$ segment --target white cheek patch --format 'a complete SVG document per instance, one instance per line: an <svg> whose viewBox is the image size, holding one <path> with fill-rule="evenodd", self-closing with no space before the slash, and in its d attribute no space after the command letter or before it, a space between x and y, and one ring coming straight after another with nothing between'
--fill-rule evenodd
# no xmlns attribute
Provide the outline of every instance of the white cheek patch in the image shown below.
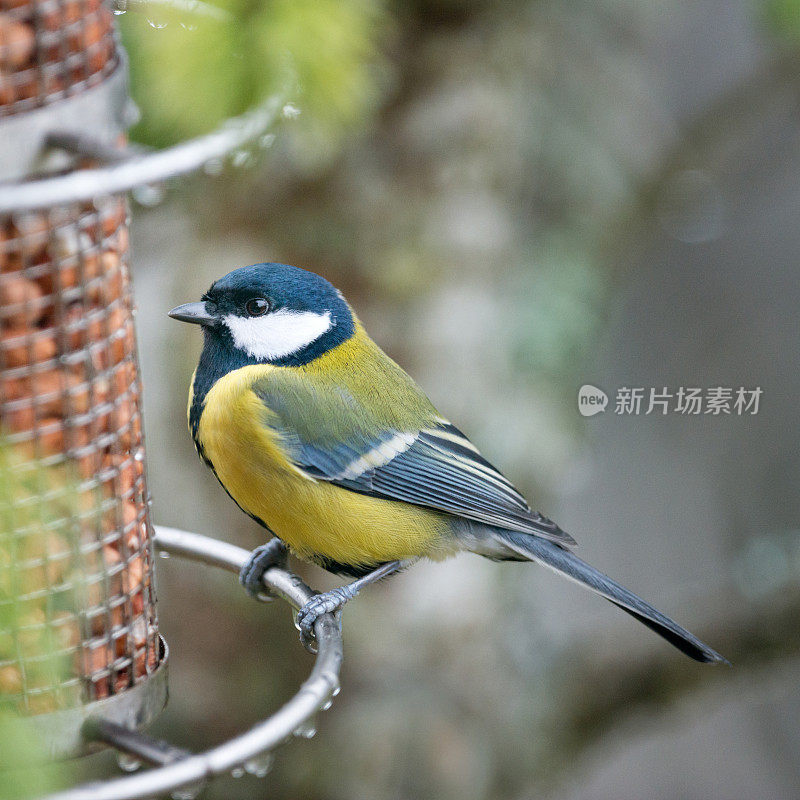
<svg viewBox="0 0 800 800"><path fill-rule="evenodd" d="M228 314L223 320L230 331L236 346L254 358L272 360L291 355L300 351L318 339L332 327L330 312L319 314L314 312L280 309L260 317L242 317Z"/></svg>

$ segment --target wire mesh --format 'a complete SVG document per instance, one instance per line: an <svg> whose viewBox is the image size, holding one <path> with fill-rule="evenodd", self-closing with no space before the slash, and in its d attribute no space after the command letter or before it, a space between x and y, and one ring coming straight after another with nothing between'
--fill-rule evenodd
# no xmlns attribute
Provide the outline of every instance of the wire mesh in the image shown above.
<svg viewBox="0 0 800 800"><path fill-rule="evenodd" d="M0 521L0 711L10 707L28 717L19 721L40 731L47 753L60 758L88 752L92 745L83 734L82 721L99 714L109 721L135 730L153 719L166 702L166 646L158 634L153 576L153 532L149 516L129 262L127 189L195 170L257 140L279 117L292 81L283 90L212 132L164 151L140 155L124 149L124 130L129 121L125 55L115 36L112 12L98 0L0 0L0 131Z"/></svg>
<svg viewBox="0 0 800 800"><path fill-rule="evenodd" d="M118 57L112 11L99 0L0 0L0 117L26 111L82 91L101 82L117 65Z"/></svg>
<svg viewBox="0 0 800 800"><path fill-rule="evenodd" d="M134 334L132 295L129 274L128 207L122 195L98 201L0 217L0 423L4 432L0 468L0 702L29 714L67 708L120 693L146 679L158 665L159 652L140 402L141 394Z"/></svg>

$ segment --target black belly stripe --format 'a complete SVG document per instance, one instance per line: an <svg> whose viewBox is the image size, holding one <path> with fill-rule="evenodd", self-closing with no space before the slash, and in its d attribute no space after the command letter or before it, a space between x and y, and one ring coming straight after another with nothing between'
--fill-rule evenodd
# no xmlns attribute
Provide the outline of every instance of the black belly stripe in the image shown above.
<svg viewBox="0 0 800 800"><path fill-rule="evenodd" d="M365 576L384 564L390 562L381 562L370 565L353 565L345 564L323 556L316 554L308 557L312 562L326 570L333 573L358 578Z"/></svg>

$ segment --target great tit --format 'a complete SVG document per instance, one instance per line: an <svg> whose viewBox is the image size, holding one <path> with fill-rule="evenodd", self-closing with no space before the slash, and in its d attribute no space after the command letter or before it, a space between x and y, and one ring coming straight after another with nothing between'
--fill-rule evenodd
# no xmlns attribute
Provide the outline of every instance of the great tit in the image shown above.
<svg viewBox="0 0 800 800"><path fill-rule="evenodd" d="M342 294L322 277L299 268L277 263L263 263L236 269L214 283L200 301L170 310L170 317L202 326L205 341L192 382L188 406L189 429L198 453L236 504L276 538L254 551L239 578L252 595L263 591L263 573L290 551L333 572L358 578L349 584L316 596L297 615L303 641L309 646L317 617L339 609L361 588L422 558L443 559L464 549L496 561L535 561L603 595L689 656L704 663L725 662L724 658L662 613L573 554L574 540L551 520L531 510L525 499L458 428L441 415L411 378L371 340Z"/></svg>

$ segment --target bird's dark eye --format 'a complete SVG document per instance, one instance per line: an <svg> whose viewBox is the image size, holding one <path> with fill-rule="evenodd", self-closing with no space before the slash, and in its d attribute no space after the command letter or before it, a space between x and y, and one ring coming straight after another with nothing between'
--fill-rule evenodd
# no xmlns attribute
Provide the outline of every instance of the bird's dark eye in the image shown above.
<svg viewBox="0 0 800 800"><path fill-rule="evenodd" d="M268 312L270 307L268 301L263 298L253 298L245 303L245 309L250 317L255 317L262 316Z"/></svg>

